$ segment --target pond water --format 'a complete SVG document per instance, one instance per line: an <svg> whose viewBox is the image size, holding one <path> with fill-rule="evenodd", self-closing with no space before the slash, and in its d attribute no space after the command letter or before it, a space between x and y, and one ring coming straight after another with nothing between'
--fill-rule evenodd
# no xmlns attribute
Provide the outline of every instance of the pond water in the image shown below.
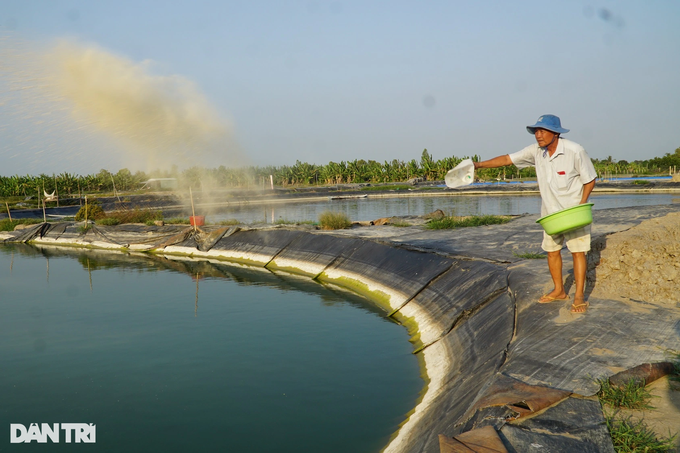
<svg viewBox="0 0 680 453"><path fill-rule="evenodd" d="M453 195L431 196L349 199L298 202L263 205L246 205L226 207L207 216L207 221L212 222L235 220L244 223L287 221L317 221L320 214L325 211L343 212L353 221L364 221L393 216L422 215L441 209L446 213L460 216L475 215L517 215L525 213L540 214L541 199L539 195ZM680 194L593 194L589 200L595 204L593 209L600 209L667 204L680 202Z"/></svg>
<svg viewBox="0 0 680 453"><path fill-rule="evenodd" d="M139 257L54 247L42 248L21 244L0 246L0 364L2 449L72 451L72 444L51 444L10 445L8 430L10 423L96 423L96 445L81 444L82 448L99 451L352 452L376 452L383 448L414 405L424 385L406 330L385 317L382 311L362 298L303 279L284 276L259 269L204 262L172 261L159 257Z"/></svg>

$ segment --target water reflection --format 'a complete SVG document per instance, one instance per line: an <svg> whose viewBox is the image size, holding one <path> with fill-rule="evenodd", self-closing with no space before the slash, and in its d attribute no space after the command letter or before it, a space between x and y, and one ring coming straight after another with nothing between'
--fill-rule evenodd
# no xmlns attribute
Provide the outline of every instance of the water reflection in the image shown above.
<svg viewBox="0 0 680 453"><path fill-rule="evenodd" d="M14 254L35 258L42 257L49 263L50 259L68 258L76 260L88 274L90 290L93 291L93 273L114 269L137 273L154 272L174 272L186 275L196 283L195 302L197 312L199 280L225 280L234 282L241 286L264 286L287 292L294 291L310 293L318 295L326 306L347 303L380 316L391 322L396 322L391 318L385 317L385 312L377 306L354 294L337 287L314 281L308 278L262 268L246 266L213 260L199 260L182 257L169 257L151 254L126 253L102 250L85 250L39 244L12 243L0 247L0 254L11 255L11 268L14 262Z"/></svg>

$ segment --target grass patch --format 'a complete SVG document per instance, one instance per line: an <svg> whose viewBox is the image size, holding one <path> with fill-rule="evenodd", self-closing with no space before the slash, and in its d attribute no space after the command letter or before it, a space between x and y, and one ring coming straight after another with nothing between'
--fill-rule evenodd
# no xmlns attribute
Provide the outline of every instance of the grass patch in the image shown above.
<svg viewBox="0 0 680 453"><path fill-rule="evenodd" d="M633 422L630 418L618 419L613 415L606 415L605 419L612 439L613 445L617 453L635 453L670 452L674 451L674 441L676 436L658 439L653 431L643 421Z"/></svg>
<svg viewBox="0 0 680 453"><path fill-rule="evenodd" d="M14 219L11 221L8 219L0 220L0 231L14 231L17 225L22 224L30 224L28 225L43 223L43 220L39 219Z"/></svg>
<svg viewBox="0 0 680 453"><path fill-rule="evenodd" d="M153 224L154 221L163 220L163 215L161 210L141 209L136 208L131 210L117 211L111 217L119 219L121 224L132 223L136 223Z"/></svg>
<svg viewBox="0 0 680 453"><path fill-rule="evenodd" d="M286 225L290 224L291 225L308 224L312 225L316 224L316 222L309 220L299 221L289 220L281 218L277 219L274 223L278 225Z"/></svg>
<svg viewBox="0 0 680 453"><path fill-rule="evenodd" d="M544 259L548 256L542 253L536 253L530 252L520 253L512 252L515 257L527 259Z"/></svg>
<svg viewBox="0 0 680 453"><path fill-rule="evenodd" d="M388 223L388 225L398 227L408 227L412 226L410 223L402 221L396 221Z"/></svg>
<svg viewBox="0 0 680 453"><path fill-rule="evenodd" d="M165 224L190 224L190 221L188 217L184 218L185 217L174 217L176 218L172 218L165 220L164 219ZM220 221L220 224L227 224L225 223L221 223Z"/></svg>
<svg viewBox="0 0 680 453"><path fill-rule="evenodd" d="M106 218L99 219L94 222L98 225L111 226L119 225L121 223L120 219L119 219L115 217L104 217Z"/></svg>
<svg viewBox="0 0 680 453"><path fill-rule="evenodd" d="M665 438L658 438L655 432L642 421L635 421L630 417L619 416L618 410L611 413L603 410L606 422L616 453L669 452L675 451L674 441L677 435L670 435ZM616 386L611 384L608 378L598 380L601 388L597 395L603 408L607 405L614 408L621 408L637 410L654 409L649 403L652 396L646 388L644 383L631 378L624 386Z"/></svg>
<svg viewBox="0 0 680 453"><path fill-rule="evenodd" d="M639 410L650 409L654 408L648 404L651 399L651 395L645 386L644 382L639 382L634 379L629 380L623 387L610 384L609 379L605 378L598 381L601 388L597 395L601 403L607 404L613 407Z"/></svg>
<svg viewBox="0 0 680 453"><path fill-rule="evenodd" d="M148 225L154 225L154 221L163 220L163 216L162 211L149 209L137 209L116 211L112 214L96 218L96 224L99 225L113 226L121 224L140 223ZM77 218L75 220L83 220Z"/></svg>
<svg viewBox="0 0 680 453"><path fill-rule="evenodd" d="M337 212L325 211L319 215L319 224L322 229L328 230L345 229L351 227L351 222L346 214Z"/></svg>
<svg viewBox="0 0 680 453"><path fill-rule="evenodd" d="M466 227L472 227L508 223L511 219L511 217L491 215L485 215L481 216L470 216L466 217L450 216L439 219L434 219L427 223L427 228L432 229L452 229Z"/></svg>
<svg viewBox="0 0 680 453"><path fill-rule="evenodd" d="M632 181L632 184L639 185L646 185L650 184L650 181L646 180L636 180Z"/></svg>
<svg viewBox="0 0 680 453"><path fill-rule="evenodd" d="M217 222L216 224L218 225L229 226L238 225L243 223L235 219L228 219L230 220L225 220ZM187 218L187 223L189 223L188 220Z"/></svg>
<svg viewBox="0 0 680 453"><path fill-rule="evenodd" d="M86 234L92 227L92 225L88 223L88 224L83 225L78 227L77 229L78 233L82 234Z"/></svg>

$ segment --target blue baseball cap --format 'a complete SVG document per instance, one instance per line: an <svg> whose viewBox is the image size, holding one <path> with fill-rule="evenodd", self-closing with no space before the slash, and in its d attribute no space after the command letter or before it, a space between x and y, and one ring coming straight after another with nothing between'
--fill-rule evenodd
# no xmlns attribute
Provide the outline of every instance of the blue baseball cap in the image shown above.
<svg viewBox="0 0 680 453"><path fill-rule="evenodd" d="M527 126L527 130L530 134L534 134L536 129L545 129L555 133L565 133L569 132L569 129L562 128L560 118L554 115L550 114L545 114L538 118L537 123L531 126Z"/></svg>

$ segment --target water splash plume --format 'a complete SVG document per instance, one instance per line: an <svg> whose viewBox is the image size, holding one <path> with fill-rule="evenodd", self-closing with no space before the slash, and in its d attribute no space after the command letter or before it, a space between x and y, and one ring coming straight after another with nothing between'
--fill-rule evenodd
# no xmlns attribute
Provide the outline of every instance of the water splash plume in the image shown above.
<svg viewBox="0 0 680 453"><path fill-rule="evenodd" d="M218 113L192 81L177 75L158 75L153 73L153 64L148 61L138 63L91 44L84 44L71 40L62 40L42 48L16 38L2 37L0 56L5 63L0 71L0 104L0 109L24 125L24 133L14 133L13 143L14 151L13 158L78 160L78 154L86 158L96 157L93 169L104 167L112 161L118 161L119 165L148 171L159 168L203 166L241 166L247 163L232 137L230 123Z"/></svg>

